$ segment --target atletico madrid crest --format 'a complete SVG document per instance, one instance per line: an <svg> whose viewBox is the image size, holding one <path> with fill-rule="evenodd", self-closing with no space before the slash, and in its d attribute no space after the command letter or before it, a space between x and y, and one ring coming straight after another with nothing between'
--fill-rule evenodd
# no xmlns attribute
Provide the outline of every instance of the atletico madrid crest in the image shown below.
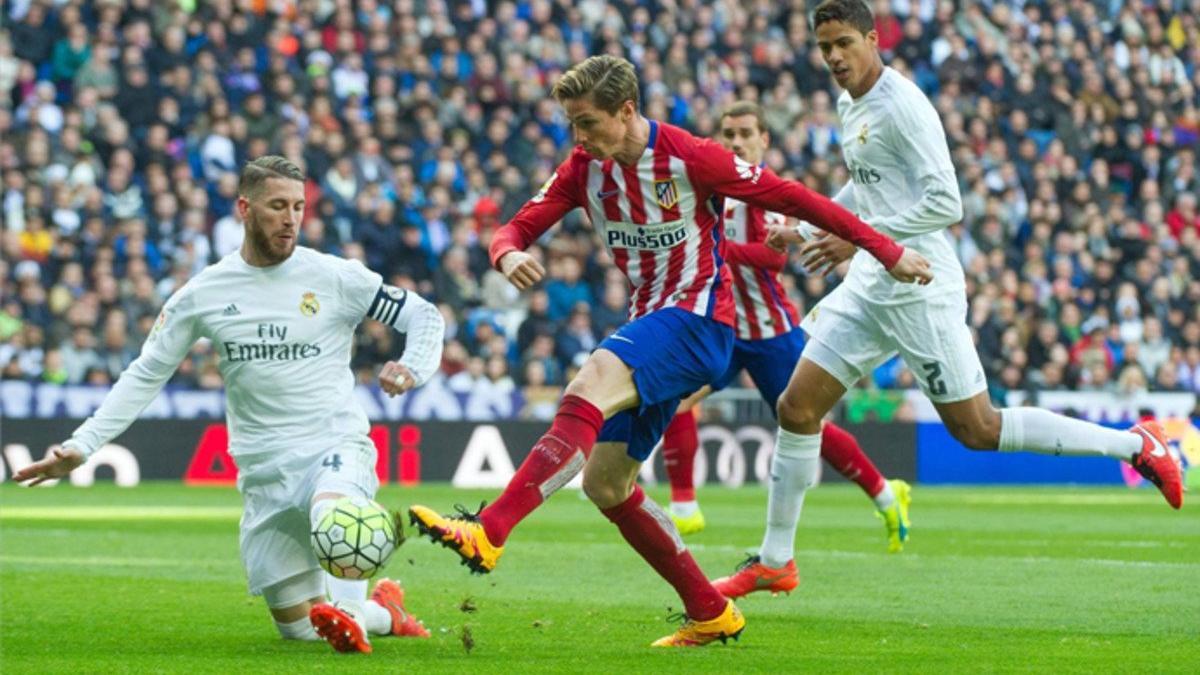
<svg viewBox="0 0 1200 675"><path fill-rule="evenodd" d="M656 180L654 184L655 188L658 205L665 209L669 209L675 206L678 201L678 192L676 184L673 179L667 179L663 180Z"/></svg>

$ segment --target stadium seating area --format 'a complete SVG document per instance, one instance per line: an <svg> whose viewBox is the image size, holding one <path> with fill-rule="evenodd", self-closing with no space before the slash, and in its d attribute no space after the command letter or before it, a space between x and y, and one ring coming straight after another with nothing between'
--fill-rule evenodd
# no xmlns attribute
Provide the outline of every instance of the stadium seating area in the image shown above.
<svg viewBox="0 0 1200 675"><path fill-rule="evenodd" d="M471 1L222 0L202 2L15 0L5 3L0 35L0 170L3 182L3 259L0 263L0 368L5 379L108 384L134 359L164 299L200 269L241 245L242 227L233 214L238 168L246 159L273 152L290 157L310 176L302 244L364 261L393 282L436 300L448 321L444 372L453 387L525 388L532 405L549 400L596 342L625 319L626 287L578 212L536 248L550 273L542 289L521 297L487 262L491 232L532 195L570 148L570 132L548 89L564 68L594 52L624 55L640 68L645 115L711 135L719 109L740 97L765 105L773 144L767 164L829 195L848 179L839 155L835 89L808 32L804 1L590 0ZM966 218L949 233L968 272L971 318L996 397L1014 389L1200 391L1200 18L1200 2L1189 0L952 3L930 0L876 2L878 38L890 64L919 83L941 112L960 179ZM389 329L371 323L360 329L355 364L365 383L378 363L403 349ZM220 387L214 353L199 343L172 382L184 386ZM803 312L837 282L805 276L795 260L787 283ZM890 362L866 386L911 388L912 374Z"/></svg>

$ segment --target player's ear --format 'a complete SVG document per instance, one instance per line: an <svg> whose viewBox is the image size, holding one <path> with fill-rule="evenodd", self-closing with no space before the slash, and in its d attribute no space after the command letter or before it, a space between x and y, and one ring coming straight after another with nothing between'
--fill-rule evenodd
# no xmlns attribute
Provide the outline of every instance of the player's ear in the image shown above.
<svg viewBox="0 0 1200 675"><path fill-rule="evenodd" d="M243 195L239 194L235 203L235 208L240 219L245 222L247 213L249 206L249 200Z"/></svg>
<svg viewBox="0 0 1200 675"><path fill-rule="evenodd" d="M878 43L879 37L877 30L873 29L865 34L865 40L873 47L878 47Z"/></svg>
<svg viewBox="0 0 1200 675"><path fill-rule="evenodd" d="M637 113L636 105L633 100L629 99L623 102L621 109L621 117L623 121L628 122L632 121L636 117Z"/></svg>

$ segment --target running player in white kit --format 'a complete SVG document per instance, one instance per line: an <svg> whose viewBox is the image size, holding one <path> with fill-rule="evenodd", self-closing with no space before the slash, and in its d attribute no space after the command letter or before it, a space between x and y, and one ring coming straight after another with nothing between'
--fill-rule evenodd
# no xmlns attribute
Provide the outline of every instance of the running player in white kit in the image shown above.
<svg viewBox="0 0 1200 675"><path fill-rule="evenodd" d="M862 0L825 0L813 11L814 32L824 59L843 91L837 103L842 129L842 151L852 179L834 199L877 229L925 256L932 264L935 279L928 285L897 284L868 256L854 255L854 248L832 236L810 239L800 230L776 227L767 242L778 247L807 240L803 249L809 270L823 269L854 256L845 281L812 309L802 324L810 339L777 406L780 426L776 452L788 458L773 479L783 484L770 498L767 545L789 554L805 491L813 482L819 461L821 421L851 385L898 351L954 437L971 449L1115 457L1127 461L1159 488L1170 505L1178 510L1183 500L1180 472L1157 422L1136 424L1129 432L1113 430L1032 407L994 409L986 391L986 380L966 319L967 303L963 271L942 230L962 219L961 197L942 126L935 109L915 84L881 62L872 12Z"/></svg>
<svg viewBox="0 0 1200 675"><path fill-rule="evenodd" d="M241 555L252 594L263 596L282 637L311 641L323 636L339 651L370 651L367 634L429 636L424 627L403 608L403 591L395 581L381 580L368 601L367 582L337 579L320 570L309 540L312 527L342 495L373 498L377 489L376 451L368 435L368 419L353 397L354 377L349 365L355 327L368 316L407 334L406 349L398 362L387 362L379 375L380 386L391 396L421 385L433 375L441 359L445 323L437 309L419 296L390 286L362 264L295 246L305 206L303 172L284 157L266 156L248 163L240 176L237 210L245 225L244 245L187 282L167 301L139 356L123 373L94 415L42 460L13 475L16 480L36 483L66 475L102 446L123 432L154 398L198 339L210 339L220 358L219 366L226 388L230 454L239 466L238 487L245 501L240 530ZM327 630L332 617L345 622L341 630Z"/></svg>

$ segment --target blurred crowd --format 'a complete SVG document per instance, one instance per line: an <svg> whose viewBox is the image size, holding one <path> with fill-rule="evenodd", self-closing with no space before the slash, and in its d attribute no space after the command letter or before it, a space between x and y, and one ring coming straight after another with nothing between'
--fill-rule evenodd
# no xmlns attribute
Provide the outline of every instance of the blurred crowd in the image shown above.
<svg viewBox="0 0 1200 675"><path fill-rule="evenodd" d="M425 0L177 0L8 0L0 33L0 170L3 182L3 260L0 264L0 367L5 380L108 384L134 359L164 299L200 269L241 246L242 226L233 212L239 166L268 152L288 156L309 176L302 244L354 259L437 302L448 322L443 373L454 390L524 390L527 416L544 416L583 357L625 317L628 288L577 211L533 249L549 270L547 282L521 295L487 264L491 233L534 193L571 147L569 126L547 92L563 69L595 52L623 55L639 68L645 115L711 136L719 109L739 98L764 104L773 144L766 163L828 195L848 180L840 155L835 88L815 48L803 0L539 0L498 2ZM1200 0L1085 2L882 0L873 4L884 61L918 82L940 111L961 183L966 217L949 232L967 272L973 325L996 397L1010 390L1200 391L1200 186L1196 157L1200 144ZM400 336L371 321L359 330L353 366L366 383L379 363L404 349ZM183 386L220 387L214 352L200 342L171 382ZM795 260L785 282L803 312L837 283L837 277L806 277ZM889 362L863 384L869 388L912 388L914 378L897 362Z"/></svg>

